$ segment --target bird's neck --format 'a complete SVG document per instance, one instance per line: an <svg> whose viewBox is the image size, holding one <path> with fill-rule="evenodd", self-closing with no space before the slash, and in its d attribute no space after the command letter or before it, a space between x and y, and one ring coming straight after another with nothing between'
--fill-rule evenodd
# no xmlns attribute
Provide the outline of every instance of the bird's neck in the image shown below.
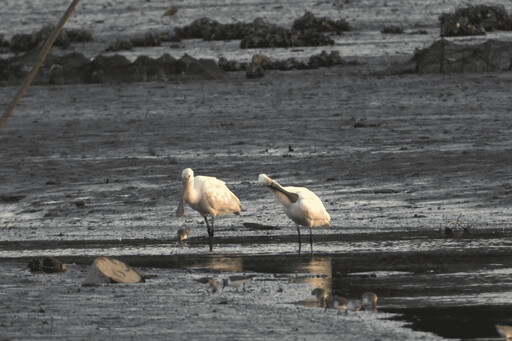
<svg viewBox="0 0 512 341"><path fill-rule="evenodd" d="M200 201L200 196L198 192L195 188L195 185L194 178L192 178L186 183L185 192L185 197L186 201L190 204L196 204Z"/></svg>

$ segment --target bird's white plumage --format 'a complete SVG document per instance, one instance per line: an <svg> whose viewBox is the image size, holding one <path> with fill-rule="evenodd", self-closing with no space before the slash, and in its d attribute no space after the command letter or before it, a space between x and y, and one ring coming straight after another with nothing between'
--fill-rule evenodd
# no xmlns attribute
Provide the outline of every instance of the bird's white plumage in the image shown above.
<svg viewBox="0 0 512 341"><path fill-rule="evenodd" d="M214 177L204 176L194 176L192 169L188 168L182 172L184 183L183 201L187 203L192 208L200 213L203 217L210 216L213 218L231 213L240 214L242 207L239 200L228 188L224 182Z"/></svg>
<svg viewBox="0 0 512 341"><path fill-rule="evenodd" d="M276 182L264 174L259 174L259 182L268 187L284 207L284 210L287 216L298 226L305 226L310 228L317 227L326 227L330 226L330 217L325 208L322 202L313 192L306 188L290 186L282 187ZM291 202L288 196L278 190L271 187L272 183L288 192L299 194L297 202Z"/></svg>

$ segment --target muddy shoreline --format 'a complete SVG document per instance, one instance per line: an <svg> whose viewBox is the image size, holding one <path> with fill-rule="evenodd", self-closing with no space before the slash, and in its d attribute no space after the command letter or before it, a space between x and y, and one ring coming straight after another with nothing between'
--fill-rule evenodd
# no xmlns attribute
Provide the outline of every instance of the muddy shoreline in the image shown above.
<svg viewBox="0 0 512 341"><path fill-rule="evenodd" d="M303 2L292 6L281 0L274 6L252 2L246 6L206 5L192 1L174 3L180 10L171 23L161 13L170 4L157 0L144 3L115 1L84 4L67 26L88 29L98 41L73 45L70 49L92 58L115 40L167 25L183 26L204 15L226 24L233 17L250 23L256 13L284 27L309 10L320 16L346 19L355 30L336 37L332 49L356 63L312 70L268 71L264 78L247 80L244 72L233 72L218 80L179 79L163 82L32 86L0 135L0 274L0 333L4 339L188 339L343 340L379 339L385 340L496 339L495 323L512 325L511 237L512 203L511 72L388 75L374 71L409 60L416 49L424 48L439 38L438 14L454 10L456 1L389 2L383 7L365 0L343 4ZM181 190L181 171L190 166L196 173L222 178L243 203L242 217L226 216L217 219L213 254L208 251L204 219L187 207L183 219L174 217ZM284 185L306 186L321 198L332 219L330 228L313 230L314 253L297 254L297 231L272 196L256 182L259 173L266 173ZM140 48L123 54L131 61L143 54L156 59L165 53L248 62L258 50L240 51L238 42L207 42L192 40L175 47ZM14 13L0 24L6 36L38 30L45 23L53 23L63 4L34 1L30 7L8 0L5 13ZM97 255L119 258L147 276L147 282L139 285L107 284L96 287L81 286L91 263ZM315 286L352 299L369 290L379 294L379 313L364 311L346 315L322 309L310 293ZM245 291L229 288L214 294L195 279L210 275L220 280L232 275L254 274ZM54 275L30 274L27 264L32 258L55 256L68 265L71 271ZM317 47L266 50L272 59L301 58L320 53ZM382 26L399 20L406 31L424 29L427 34L381 35ZM505 32L489 32L485 37L457 38L449 41L476 44L491 38L510 40ZM18 87L0 87L0 107L7 107ZM176 232L185 226L192 230L188 242L176 244ZM51 8L41 21L42 8Z"/></svg>

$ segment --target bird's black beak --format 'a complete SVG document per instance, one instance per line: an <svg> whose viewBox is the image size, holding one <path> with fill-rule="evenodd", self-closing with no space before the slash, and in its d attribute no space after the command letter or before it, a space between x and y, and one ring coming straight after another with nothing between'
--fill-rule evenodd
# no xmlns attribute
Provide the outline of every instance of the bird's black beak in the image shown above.
<svg viewBox="0 0 512 341"><path fill-rule="evenodd" d="M270 185L268 187L272 189L282 193L293 203L297 202L299 198L298 194L287 191L280 185L277 182L273 181L272 181Z"/></svg>

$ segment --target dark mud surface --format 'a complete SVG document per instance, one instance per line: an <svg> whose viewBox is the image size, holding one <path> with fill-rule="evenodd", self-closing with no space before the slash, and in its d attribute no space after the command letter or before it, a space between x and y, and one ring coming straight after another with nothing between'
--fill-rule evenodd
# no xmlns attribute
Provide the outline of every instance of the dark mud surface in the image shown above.
<svg viewBox="0 0 512 341"><path fill-rule="evenodd" d="M80 285L93 258L102 255L117 257L145 273L158 275L143 285L165 291L165 301L181 304L174 291L180 285L190 289L195 277L210 274L221 277L231 273L256 272L261 278L253 292L240 294L219 325L227 329L239 310L280 314L274 303L276 295L259 296L269 280L279 283L271 292L283 292L284 309L309 309L296 302L309 302L311 287L322 286L341 296L356 297L368 289L380 295L379 324L389 318L384 312L402 313L394 318L411 322L412 328L455 338L497 338L493 323L511 323L511 249L510 220L511 162L509 74L383 77L362 74L355 68L332 68L327 72L270 73L264 80L245 81L242 74L225 81L139 84L108 86L33 87L0 137L2 160L8 160L2 170L2 223L12 222L1 230L0 253L2 271L11 274L2 284L8 302L1 321L8 337L46 335L60 336L59 318L73 317L66 334L81 337L94 335L80 323L106 330L105 319L114 319L121 326L116 335L151 335L160 339L179 331L196 338L199 330L166 329L159 318L192 315L199 321L209 320L191 301L183 311L175 307L172 314L159 310L135 285L82 289ZM205 227L199 215L187 208L187 217L179 219L173 216L179 198L181 169L188 167L224 179L242 201L243 217L219 217L213 255L208 252ZM314 255L297 255L296 231L276 203L255 181L261 171L290 184L306 184L323 199L332 217L332 228L314 230ZM72 267L69 274L46 276L29 274L27 264L32 257L56 256ZM140 318L138 307L132 312L133 326L120 323L121 316L106 307L96 310L106 294L123 297L124 306L141 304L151 312ZM374 317L364 311L360 322L335 314L328 319L346 318L344 324L358 335L369 335L364 326L375 325ZM186 245L175 245L177 229L191 226L192 234ZM316 314L309 330L324 330L324 317ZM194 295L225 302L198 286ZM298 335L285 330L275 334L253 331L270 338ZM464 235L454 224L460 213L469 233ZM420 334L405 336L393 325L393 338L421 338ZM268 225L276 228L245 228L243 221ZM42 324L39 329L24 330L23 325L35 320ZM72 305L54 299L63 289ZM76 306L88 301L86 319ZM336 336L337 321L324 337ZM155 335L136 326L153 325ZM454 229L453 237L444 233L445 226ZM2 88L3 94L11 94L15 88ZM226 335L241 337L234 329ZM146 316L161 322L146 322Z"/></svg>

